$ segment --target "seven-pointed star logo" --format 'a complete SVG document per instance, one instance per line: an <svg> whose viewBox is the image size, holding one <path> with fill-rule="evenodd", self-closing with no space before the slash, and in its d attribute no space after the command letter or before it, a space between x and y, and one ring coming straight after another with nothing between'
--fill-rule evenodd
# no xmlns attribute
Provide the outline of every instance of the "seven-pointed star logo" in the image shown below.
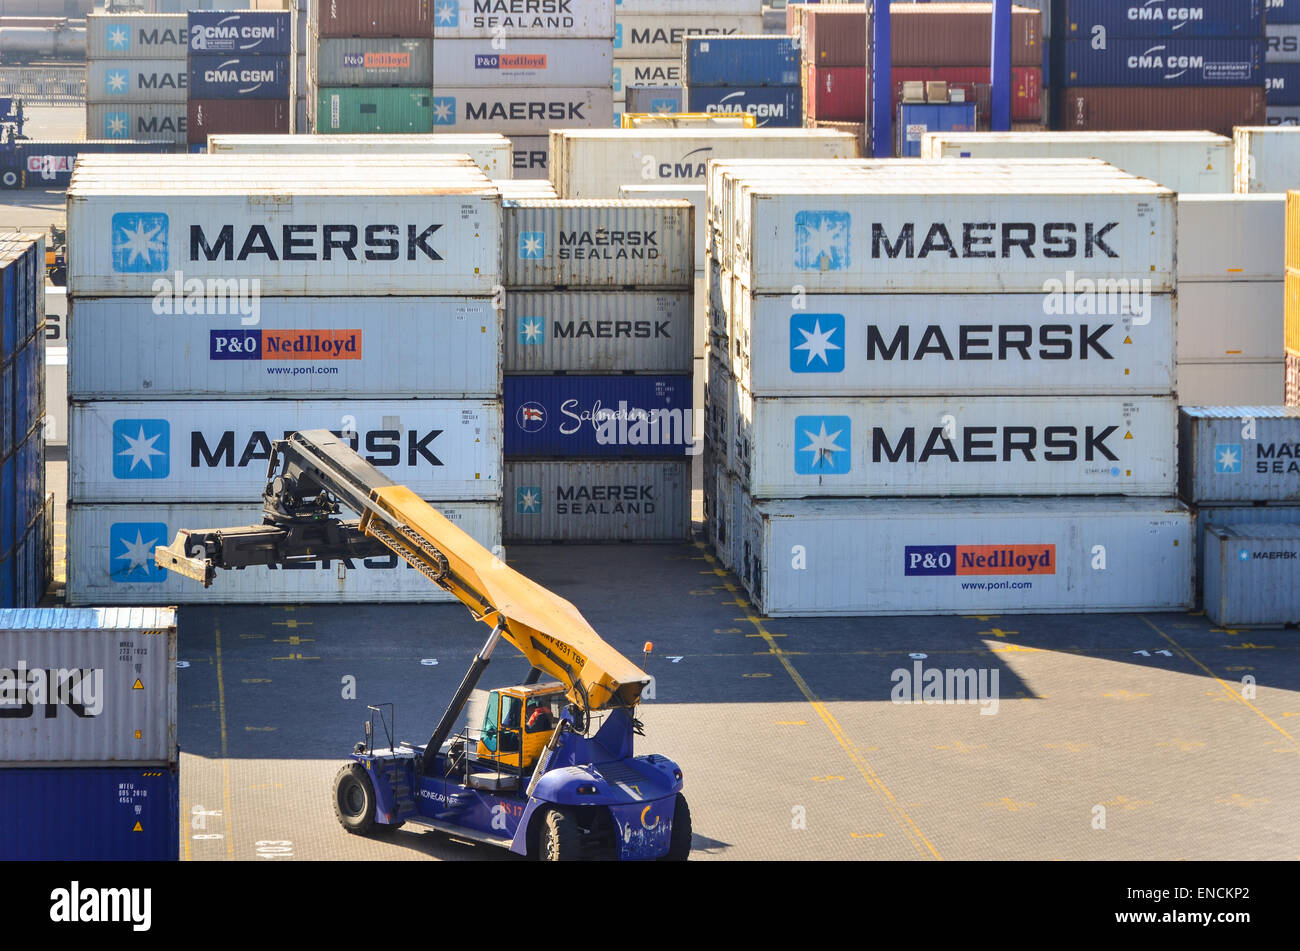
<svg viewBox="0 0 1300 951"><path fill-rule="evenodd" d="M116 94L128 92L129 87L129 74L125 69L108 70L105 75L105 86L106 92Z"/></svg>
<svg viewBox="0 0 1300 951"><path fill-rule="evenodd" d="M1215 472L1219 474L1239 474L1242 470L1242 446L1238 444L1217 444L1215 448Z"/></svg>
<svg viewBox="0 0 1300 951"><path fill-rule="evenodd" d="M842 475L851 470L851 419L846 416L800 416L795 418L795 473L805 475Z"/></svg>
<svg viewBox="0 0 1300 951"><path fill-rule="evenodd" d="M117 454L130 457L130 469L134 471L137 465L143 463L152 471L152 456L166 456L165 451L154 448L154 443L160 438L160 432L146 438L143 427L141 426L136 437L125 436L128 447Z"/></svg>
<svg viewBox="0 0 1300 951"><path fill-rule="evenodd" d="M539 259L545 256L545 236L543 232L520 232L518 244L518 256L522 259Z"/></svg>
<svg viewBox="0 0 1300 951"><path fill-rule="evenodd" d="M129 47L129 30L122 26L115 26L107 32L107 44L110 49L125 49Z"/></svg>
<svg viewBox="0 0 1300 951"><path fill-rule="evenodd" d="M452 97L437 97L433 99L432 108L433 119L435 125L444 124L456 124L456 99Z"/></svg>
<svg viewBox="0 0 1300 951"><path fill-rule="evenodd" d="M541 491L540 486L522 486L517 488L517 513L522 514L536 514L540 513Z"/></svg>
<svg viewBox="0 0 1300 951"><path fill-rule="evenodd" d="M113 237L112 262L114 270L124 273L163 272L167 270L168 260L167 237L169 222L167 214L149 214L115 213L111 220L111 232Z"/></svg>
<svg viewBox="0 0 1300 951"><path fill-rule="evenodd" d="M805 431L804 435L811 441L800 450L804 452L814 453L812 465L817 466L824 461L834 467L834 454L843 451L844 447L835 443L842 431L837 431L828 434L826 424L823 419L818 433Z"/></svg>
<svg viewBox="0 0 1300 951"><path fill-rule="evenodd" d="M129 563L122 570L122 574L128 578L134 573L139 571L146 575L148 574L147 566L151 563L153 549L161 540L157 538L144 539L141 531L136 530L134 541L119 539L123 546L123 552L115 556L115 560L125 560Z"/></svg>
<svg viewBox="0 0 1300 951"><path fill-rule="evenodd" d="M170 473L169 440L170 425L166 419L131 419L114 420L112 428L113 442L112 468L114 477L120 479L166 479Z"/></svg>
<svg viewBox="0 0 1300 951"><path fill-rule="evenodd" d="M542 343L544 336L544 321L538 317L524 317L520 319L518 331L520 343L526 345L538 344Z"/></svg>
<svg viewBox="0 0 1300 951"><path fill-rule="evenodd" d="M837 335L841 342L844 338L844 317L839 314L793 314L790 321L790 363L792 371L798 373L838 373L844 370L844 346L835 342Z"/></svg>
<svg viewBox="0 0 1300 951"><path fill-rule="evenodd" d="M167 543L168 529L165 523L124 522L111 524L109 528L109 560L108 569L110 580L116 583L162 582L167 578L167 571L157 565L154 559L154 550L157 545Z"/></svg>
<svg viewBox="0 0 1300 951"><path fill-rule="evenodd" d="M850 263L850 230L851 216L848 212L828 211L799 211L795 217L795 263L798 268L806 270L840 270L848 267Z"/></svg>
<svg viewBox="0 0 1300 951"><path fill-rule="evenodd" d="M126 113L116 112L112 113L108 113L105 118L105 133L107 137L114 138L126 137L128 126L128 117Z"/></svg>
<svg viewBox="0 0 1300 951"><path fill-rule="evenodd" d="M435 12L435 25L441 27L453 27L458 26L459 13L458 6L458 0L443 0L437 4Z"/></svg>

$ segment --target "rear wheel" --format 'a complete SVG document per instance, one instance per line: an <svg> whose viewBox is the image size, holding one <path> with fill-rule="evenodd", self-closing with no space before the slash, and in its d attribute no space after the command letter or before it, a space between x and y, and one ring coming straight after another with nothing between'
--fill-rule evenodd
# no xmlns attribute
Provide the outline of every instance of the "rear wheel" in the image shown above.
<svg viewBox="0 0 1300 951"><path fill-rule="evenodd" d="M660 859L664 861L687 861L691 847L692 831L690 810L685 797L680 793L676 795L670 842L668 852Z"/></svg>
<svg viewBox="0 0 1300 951"><path fill-rule="evenodd" d="M341 825L350 833L362 835L371 833L375 827L375 795L369 777L363 767L354 762L343 766L336 775L334 783L334 810Z"/></svg>
<svg viewBox="0 0 1300 951"><path fill-rule="evenodd" d="M551 807L543 819L539 841L538 858L543 861L574 861L581 858L581 834L575 817L569 810Z"/></svg>

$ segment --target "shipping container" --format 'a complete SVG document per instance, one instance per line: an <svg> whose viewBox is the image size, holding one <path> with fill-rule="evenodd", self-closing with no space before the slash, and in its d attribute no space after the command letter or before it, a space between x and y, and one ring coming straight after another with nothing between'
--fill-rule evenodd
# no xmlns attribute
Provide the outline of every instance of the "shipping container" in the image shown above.
<svg viewBox="0 0 1300 951"><path fill-rule="evenodd" d="M689 36L711 36L749 35L762 33L762 18L760 12L746 15L726 14L619 14L613 33L615 57L619 59L680 58L682 42Z"/></svg>
<svg viewBox="0 0 1300 951"><path fill-rule="evenodd" d="M1180 286L1178 305L1177 357L1179 362L1216 361L1272 361L1279 364L1284 358L1284 295L1282 281L1257 282L1204 282Z"/></svg>
<svg viewBox="0 0 1300 951"><path fill-rule="evenodd" d="M0 768L0 799L7 807L0 811L0 861L101 861L178 861L181 823L178 768L175 764L146 767L85 766L70 768ZM100 889L74 880L68 887L69 901L76 907Z"/></svg>
<svg viewBox="0 0 1300 951"><path fill-rule="evenodd" d="M631 113L671 114L685 111L684 104L685 90L680 87L668 85L659 85L639 87L635 85L629 85L626 91L626 112Z"/></svg>
<svg viewBox="0 0 1300 951"><path fill-rule="evenodd" d="M1155 48L1149 40L1109 38L1101 49L1091 42L1064 43L1062 54L1055 57L1053 84L1065 86L1138 86L1157 87L1258 86L1264 83L1264 43L1261 36L1253 38L1233 39L1182 37L1165 40Z"/></svg>
<svg viewBox="0 0 1300 951"><path fill-rule="evenodd" d="M504 381L506 423L504 449L508 458L547 457L581 458L594 457L685 457L693 452L692 384L689 375L552 376L507 376Z"/></svg>
<svg viewBox="0 0 1300 951"><path fill-rule="evenodd" d="M86 99L89 104L139 104L184 103L187 97L188 71L185 60L91 60L86 65Z"/></svg>
<svg viewBox="0 0 1300 951"><path fill-rule="evenodd" d="M1261 502L1230 505L1191 505L1195 514L1196 552L1196 589L1198 594L1203 590L1205 574L1206 531L1213 526L1230 524L1243 526L1274 522L1300 523L1300 507L1279 503L1268 503Z"/></svg>
<svg viewBox="0 0 1300 951"><path fill-rule="evenodd" d="M557 196L553 187L547 179L504 179L502 180L493 180L493 184L501 194L504 200L534 200L543 199L556 200Z"/></svg>
<svg viewBox="0 0 1300 951"><path fill-rule="evenodd" d="M261 11L195 11L188 13L189 51L193 54L218 55L230 54L287 57L294 51L293 12Z"/></svg>
<svg viewBox="0 0 1300 951"><path fill-rule="evenodd" d="M932 500L813 500L758 503L743 495L736 521L741 540L735 570L764 616L797 616L1165 611L1183 610L1192 606L1192 517L1175 499L1065 499L945 500L940 509Z"/></svg>
<svg viewBox="0 0 1300 951"><path fill-rule="evenodd" d="M614 6L609 0L555 0L546 3L525 0L465 0L461 3L435 3L433 26L435 41L450 38L499 38L511 44L520 39L600 38L607 39L615 35Z"/></svg>
<svg viewBox="0 0 1300 951"><path fill-rule="evenodd" d="M604 200L553 200L506 202L504 208L505 285L512 288L570 288L593 287L618 288L691 288L694 273L693 206L685 201L629 201L612 199Z"/></svg>
<svg viewBox="0 0 1300 951"><path fill-rule="evenodd" d="M1267 0L1266 21L1270 24L1293 24L1300 23L1300 0Z"/></svg>
<svg viewBox="0 0 1300 951"><path fill-rule="evenodd" d="M1180 497L1191 503L1282 502L1300 504L1300 408L1271 405L1184 406L1179 411Z"/></svg>
<svg viewBox="0 0 1300 951"><path fill-rule="evenodd" d="M972 103L903 103L900 107L899 120L897 124L897 154L903 157L915 158L920 157L923 138L930 132L945 132L956 133L975 132L977 128L976 104Z"/></svg>
<svg viewBox="0 0 1300 951"><path fill-rule="evenodd" d="M1234 130L1235 157L1235 191L1240 194L1267 192L1283 193L1290 189L1300 189L1300 127L1243 127Z"/></svg>
<svg viewBox="0 0 1300 951"><path fill-rule="evenodd" d="M971 66L989 61L990 33L993 7L991 3L939 3L911 4L899 3L891 6L891 54L893 64L900 66ZM1013 66L1040 66L1043 58L1041 15L1038 11L1016 5L1012 9L1010 56Z"/></svg>
<svg viewBox="0 0 1300 951"><path fill-rule="evenodd" d="M428 36L433 25L434 0L311 0L309 16L309 35L320 38L355 37Z"/></svg>
<svg viewBox="0 0 1300 951"><path fill-rule="evenodd" d="M289 100L292 96L293 62L287 55L282 57L236 54L214 56L192 55L189 59L189 99L226 100Z"/></svg>
<svg viewBox="0 0 1300 951"><path fill-rule="evenodd" d="M485 39L439 39L433 65L433 84L438 95L442 95L445 87L477 87L481 88L545 86L562 87L608 87L613 67L613 46L611 38L593 39L512 40L507 47L501 48L497 40Z"/></svg>
<svg viewBox="0 0 1300 951"><path fill-rule="evenodd" d="M794 38L786 36L734 35L733 36L689 37L681 42L682 82L687 87L716 86L730 87L739 86L797 86L801 83L800 66L800 48Z"/></svg>
<svg viewBox="0 0 1300 951"><path fill-rule="evenodd" d="M91 13L86 19L86 51L88 63L100 60L184 60L188 52L188 27L186 14Z"/></svg>
<svg viewBox="0 0 1300 951"><path fill-rule="evenodd" d="M511 146L511 163L514 177L520 179L550 179L549 160L549 136L515 136L507 140Z"/></svg>
<svg viewBox="0 0 1300 951"><path fill-rule="evenodd" d="M364 559L333 559L326 562L219 572L209 589L154 564L154 547L171 543L180 529L206 529L260 524L262 520L261 482L246 493L244 503L167 504L147 501L133 505L69 505L67 517L67 599L70 604L148 604L162 601L178 604L273 604L407 602L449 602L455 599L392 553ZM501 510L499 500L489 502L431 501L437 510L481 544L504 557L500 544Z"/></svg>
<svg viewBox="0 0 1300 951"><path fill-rule="evenodd" d="M621 91L625 94L630 88L644 86L682 86L682 71L680 59L615 59L613 67L613 87L616 98Z"/></svg>
<svg viewBox="0 0 1300 951"><path fill-rule="evenodd" d="M0 639L6 664L0 675L7 685L0 710L0 744L6 764L93 763L177 763L177 634L175 610L168 608L141 608L136 610L47 608L31 610L0 610Z"/></svg>
<svg viewBox="0 0 1300 951"><path fill-rule="evenodd" d="M693 308L691 291L623 291L612 295L605 291L517 291L510 288L505 297L505 372L518 374L650 372L655 373L681 373L690 371L693 347Z"/></svg>
<svg viewBox="0 0 1300 951"><path fill-rule="evenodd" d="M1291 63L1300 62L1300 24L1275 24L1270 23L1267 28L1266 37L1266 62Z"/></svg>
<svg viewBox="0 0 1300 951"><path fill-rule="evenodd" d="M1264 124L1266 101L1262 81L1255 86L1182 88L1078 86L1060 89L1053 112L1053 127L1068 131L1178 130L1203 130L1230 136L1235 126Z"/></svg>
<svg viewBox="0 0 1300 951"><path fill-rule="evenodd" d="M504 542L685 542L691 539L691 459L634 461L546 461L512 460L506 463L503 529Z"/></svg>
<svg viewBox="0 0 1300 951"><path fill-rule="evenodd" d="M967 101L975 102L979 119L987 129L991 112L990 70L987 66L930 68L920 67L896 67L890 72L893 89L892 107L895 114L901 102L903 82L941 82L946 84L950 97L959 89ZM1011 122L1036 122L1043 117L1043 73L1039 67L1013 67L1011 78ZM865 90L865 70L861 70L862 82Z"/></svg>
<svg viewBox="0 0 1300 951"><path fill-rule="evenodd" d="M865 67L867 43L865 6L856 4L848 5L819 5L816 9L805 8L800 27L801 48L803 62L820 67L846 66L853 67ZM787 9L799 9L797 5L791 4ZM891 28L897 21L891 15ZM891 5L891 13L899 7ZM902 65L895 60L894 65Z"/></svg>
<svg viewBox="0 0 1300 951"><path fill-rule="evenodd" d="M349 443L387 476L427 498L496 500L500 497L501 403L496 400L422 400L376 401L341 398L309 401L170 401L73 403L70 408L69 500L75 502L120 502L243 501L260 499L272 442L294 431L323 428L350 435Z"/></svg>
<svg viewBox="0 0 1300 951"><path fill-rule="evenodd" d="M1194 6L1175 0L1066 0L1060 13L1058 38L1090 42L1099 33L1109 39L1146 38L1179 39L1185 37L1260 37L1264 27L1264 0L1202 0Z"/></svg>
<svg viewBox="0 0 1300 951"><path fill-rule="evenodd" d="M43 326L44 304L45 245L44 236L9 232L0 233L0 363L9 364L30 337Z"/></svg>
<svg viewBox="0 0 1300 951"><path fill-rule="evenodd" d="M1287 406L1300 406L1300 356L1287 353L1285 361L1285 388L1284 401Z"/></svg>
<svg viewBox="0 0 1300 951"><path fill-rule="evenodd" d="M1268 105L1277 106L1300 106L1300 62L1267 62L1263 68Z"/></svg>
<svg viewBox="0 0 1300 951"><path fill-rule="evenodd" d="M387 156L424 153L432 155L445 154L468 154L489 178L498 179L511 177L511 140L499 134L426 135L233 135L221 134L208 141L210 153L236 152L241 154L262 153L345 153L377 153Z"/></svg>
<svg viewBox="0 0 1300 951"><path fill-rule="evenodd" d="M789 86L727 87L721 86L691 87L687 89L688 113L742 113L754 116L756 128L802 128L802 107L803 91L799 85Z"/></svg>
<svg viewBox="0 0 1300 951"><path fill-rule="evenodd" d="M1291 271L1300 270L1300 189L1292 189L1287 192L1286 219L1286 263L1289 278ZM1300 353L1300 337L1297 337L1288 348L1293 352Z"/></svg>
<svg viewBox="0 0 1300 951"><path fill-rule="evenodd" d="M527 86L494 88L438 86L432 99L432 128L441 131L491 131L505 134L538 135L552 128L602 128L609 127L613 113L613 95L607 78L603 87L569 87Z"/></svg>
<svg viewBox="0 0 1300 951"><path fill-rule="evenodd" d="M229 398L256 397L279 399L314 397L423 398L499 397L501 366L501 318L491 299L456 297L272 297L244 300L245 310L229 309L229 315L186 313L184 298L161 296L153 298L80 298L73 301L72 372L70 391L73 400Z"/></svg>
<svg viewBox="0 0 1300 951"><path fill-rule="evenodd" d="M46 444L67 446L67 346L55 346L46 348L46 410L44 436Z"/></svg>
<svg viewBox="0 0 1300 951"><path fill-rule="evenodd" d="M1179 362L1177 368L1178 381L1177 390L1179 404L1186 406L1243 405L1276 405L1284 398L1284 361L1280 359L1256 361L1229 358L1221 360L1194 362Z"/></svg>
<svg viewBox="0 0 1300 951"><path fill-rule="evenodd" d="M1270 106L1265 111L1265 121L1268 126L1295 126L1300 125L1300 106Z"/></svg>
<svg viewBox="0 0 1300 951"><path fill-rule="evenodd" d="M1221 524L1209 528L1205 535L1204 608L1208 619L1223 628L1255 626L1281 626L1300 622L1300 522L1265 522L1251 525Z"/></svg>
<svg viewBox="0 0 1300 951"><path fill-rule="evenodd" d="M291 104L287 99L219 100L206 100L193 98L188 101L184 129L187 142L194 145L204 145L211 134L288 134L291 129Z"/></svg>
<svg viewBox="0 0 1300 951"><path fill-rule="evenodd" d="M1180 194L1178 209L1178 279L1180 283L1197 282L1280 282L1284 276L1285 220L1285 194ZM1184 294L1195 293L1196 289L1183 289Z"/></svg>
<svg viewBox="0 0 1300 951"><path fill-rule="evenodd" d="M434 124L434 112L430 89L415 87L345 87L318 86L310 104L315 107L313 131L317 134L338 133L430 133Z"/></svg>
<svg viewBox="0 0 1300 951"><path fill-rule="evenodd" d="M621 186L618 198L635 201L658 200L689 200L694 206L694 220L695 224L693 245L695 252L695 272L697 280L702 276L705 266L705 250L706 246L705 227L707 219L706 198L706 190L703 184L695 185L631 185Z"/></svg>

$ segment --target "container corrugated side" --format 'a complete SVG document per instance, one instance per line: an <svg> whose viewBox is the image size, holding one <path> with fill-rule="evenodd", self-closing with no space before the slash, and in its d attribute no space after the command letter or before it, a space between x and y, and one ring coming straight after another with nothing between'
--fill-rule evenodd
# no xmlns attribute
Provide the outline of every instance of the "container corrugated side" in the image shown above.
<svg viewBox="0 0 1300 951"><path fill-rule="evenodd" d="M653 86L682 86L682 74L680 59L615 59L614 64L614 90L617 95L621 90L625 95L630 88ZM644 110L630 108L626 111L657 111L652 109Z"/></svg>
<svg viewBox="0 0 1300 951"><path fill-rule="evenodd" d="M1288 502L1300 504L1300 407L1242 405L1238 406L1182 407L1179 414L1180 497L1189 502Z"/></svg>
<svg viewBox="0 0 1300 951"><path fill-rule="evenodd" d="M656 200L681 200L690 201L694 207L694 247L695 271L697 279L702 275L705 268L707 211L706 204L706 188L702 185L632 185L621 186L618 198L637 201Z"/></svg>
<svg viewBox="0 0 1300 951"><path fill-rule="evenodd" d="M1286 216L1286 265L1288 269L1300 270L1300 189L1290 189L1287 193ZM1300 346L1293 351L1300 353Z"/></svg>
<svg viewBox="0 0 1300 951"><path fill-rule="evenodd" d="M192 55L188 59L188 98L219 100L287 100L292 98L294 62L289 56L267 56L252 54Z"/></svg>
<svg viewBox="0 0 1300 951"><path fill-rule="evenodd" d="M1300 62L1300 24L1275 24L1270 22L1266 29L1266 62L1295 63Z"/></svg>
<svg viewBox="0 0 1300 951"><path fill-rule="evenodd" d="M359 38L323 38L316 47L313 62L315 71L313 79L314 84L329 86L360 85L386 86L391 85L430 85L433 77L431 39L422 37Z"/></svg>
<svg viewBox="0 0 1300 951"><path fill-rule="evenodd" d="M500 400L405 400L373 401L337 398L305 401L275 400L101 402L72 404L70 408L69 500L76 502L125 502L242 501L261 498L271 443L294 431L320 428L354 434L348 441L384 474L428 499L499 499L502 424Z"/></svg>
<svg viewBox="0 0 1300 951"><path fill-rule="evenodd" d="M438 95L443 95L443 87L513 87L536 86L567 87L609 87L613 65L613 39L516 39L502 49L498 41L491 39L447 39L437 42L437 54L433 62L433 84Z"/></svg>
<svg viewBox="0 0 1300 951"><path fill-rule="evenodd" d="M1285 363L1285 384L1284 403L1289 406L1300 406L1300 356L1288 354Z"/></svg>
<svg viewBox="0 0 1300 951"><path fill-rule="evenodd" d="M505 455L509 458L554 457L643 457L680 458L691 453L693 440L692 381L689 374L661 375L576 376L572 375L507 376L502 383L505 396Z"/></svg>
<svg viewBox="0 0 1300 951"><path fill-rule="evenodd" d="M522 39L559 38L609 38L615 35L614 4L607 0L569 0L547 3L492 0L474 0L438 13L435 6L433 25L435 40L454 37L489 39L498 36L509 43Z"/></svg>
<svg viewBox="0 0 1300 951"><path fill-rule="evenodd" d="M1203 590L1205 574L1205 535L1210 526L1229 524L1250 525L1268 522L1300 523L1300 506L1292 506L1281 503L1262 503L1242 503L1234 505L1194 505L1196 541L1196 584L1198 593Z"/></svg>
<svg viewBox="0 0 1300 951"><path fill-rule="evenodd" d="M227 11L205 11L195 10L188 15L189 37L189 49L191 53L222 55L229 53L265 56L288 56L294 51L293 11L255 10Z"/></svg>
<svg viewBox="0 0 1300 951"><path fill-rule="evenodd" d="M100 60L167 59L183 61L188 54L189 34L186 14L111 14L93 11L86 19L86 52L88 61Z"/></svg>
<svg viewBox="0 0 1300 951"><path fill-rule="evenodd" d="M1097 35L1118 38L1177 38L1186 36L1209 37L1259 37L1263 26L1265 0L1201 0L1194 6L1142 3L1138 0L1067 0L1059 14L1058 33L1062 38L1087 40Z"/></svg>
<svg viewBox="0 0 1300 951"><path fill-rule="evenodd" d="M596 542L684 542L691 536L691 459L670 461L546 461L512 460L506 463L503 528L504 542L534 543L548 541Z"/></svg>
<svg viewBox="0 0 1300 951"><path fill-rule="evenodd" d="M0 610L0 643L4 644L3 695L0 699L0 747L5 763L164 763L177 761L177 633L175 611L167 608L142 608L135 610L50 608L25 610Z"/></svg>
<svg viewBox="0 0 1300 951"><path fill-rule="evenodd" d="M608 128L613 114L613 94L606 78L603 86L563 87L521 85L496 87L437 85L432 100L432 127L434 131L498 132L508 135L540 135L553 128Z"/></svg>
<svg viewBox="0 0 1300 951"><path fill-rule="evenodd" d="M799 42L792 37L763 35L756 36L687 37L681 43L683 85L691 86L798 86L801 81Z"/></svg>
<svg viewBox="0 0 1300 951"><path fill-rule="evenodd" d="M188 89L188 68L185 60L133 60L89 60L86 70L86 98L89 103L124 104L147 103L185 103Z"/></svg>
<svg viewBox="0 0 1300 951"><path fill-rule="evenodd" d="M1259 86L1263 84L1264 44L1262 36L1248 38L1216 38L1182 37L1155 43L1149 40L1111 38L1100 48L1092 42L1064 43L1063 54L1053 59L1053 84L1066 86L1169 87Z"/></svg>
<svg viewBox="0 0 1300 951"><path fill-rule="evenodd" d="M148 604L163 601L174 604L447 602L455 599L393 554L365 559L337 559L321 564L218 572L210 589L154 565L153 556L156 545L170 544L179 530L234 527L261 523L262 515L260 504L177 504L143 503L134 505L69 505L67 516L67 597L70 604ZM490 550L499 550L501 517L500 502L434 501L432 506Z"/></svg>
<svg viewBox="0 0 1300 951"><path fill-rule="evenodd" d="M690 370L692 355L693 295L687 291L623 291L613 295L603 291L508 291L506 295L504 351L504 372L527 374L558 372L595 373L631 372L680 373Z"/></svg>
<svg viewBox="0 0 1300 951"><path fill-rule="evenodd" d="M1266 62L1263 69L1269 105L1274 106L1300 106L1300 62Z"/></svg>
<svg viewBox="0 0 1300 951"><path fill-rule="evenodd" d="M730 465L756 498L793 498L822 496L1017 495L1173 495L1176 485L1176 405L1171 397L1019 397L755 399L740 389Z"/></svg>
<svg viewBox="0 0 1300 951"><path fill-rule="evenodd" d="M1153 87L1073 86L1058 89L1052 113L1054 125L1064 130L1091 131L1124 130L1204 130L1231 136L1234 126L1263 124L1266 114L1265 90L1261 84L1250 86L1210 87Z"/></svg>
<svg viewBox="0 0 1300 951"><path fill-rule="evenodd" d="M310 101L314 119L313 131L318 134L340 133L345 134L374 133L430 133L433 128L435 115L430 90L424 87L373 87L317 86Z"/></svg>
<svg viewBox="0 0 1300 951"><path fill-rule="evenodd" d="M370 37L428 35L434 21L434 0L326 0L311 0L308 15L309 42L319 37L355 36Z"/></svg>
<svg viewBox="0 0 1300 951"><path fill-rule="evenodd" d="M658 13L654 14L619 14L613 39L617 58L665 58L680 57L682 41L689 36L735 35L763 34L761 13L741 14L708 13L704 16L697 12L693 14Z"/></svg>
<svg viewBox="0 0 1300 951"><path fill-rule="evenodd" d="M180 836L179 779L177 766L141 768L87 766L72 768L0 768L0 798L7 806L0 814L0 861L178 861ZM72 882L71 901L78 905L95 888Z"/></svg>
<svg viewBox="0 0 1300 951"><path fill-rule="evenodd" d="M1180 195L1178 207L1178 279L1180 283L1195 282L1282 281L1284 274L1285 221L1285 194L1275 193L1254 195Z"/></svg>
<svg viewBox="0 0 1300 951"><path fill-rule="evenodd" d="M893 63L899 66L967 66L988 60L988 28L992 11L991 4L962 4L940 3L912 4L901 3L891 6L891 51ZM1013 66L1037 66L1043 61L1043 36L1040 12L1013 4L1011 12L1010 60Z"/></svg>
<svg viewBox="0 0 1300 951"><path fill-rule="evenodd" d="M204 145L209 135L227 133L247 133L266 134L287 133L292 130L292 102L286 98L279 99L223 100L190 98L186 108L186 139L192 145Z"/></svg>
<svg viewBox="0 0 1300 951"><path fill-rule="evenodd" d="M1234 129L1235 161L1235 191L1240 194L1267 192L1282 192L1300 186L1300 128L1282 126L1244 127Z"/></svg>
<svg viewBox="0 0 1300 951"><path fill-rule="evenodd" d="M1284 291L1282 281L1229 282L1186 283L1181 286L1178 298L1178 317L1177 352L1179 363L1209 360L1280 361L1284 360Z"/></svg>
<svg viewBox="0 0 1300 951"><path fill-rule="evenodd" d="M756 126L760 128L801 127L803 116L803 94L801 88L796 86L772 86L728 87L722 86L688 87L687 92L687 111L694 113L744 113L754 117Z"/></svg>
<svg viewBox="0 0 1300 951"><path fill-rule="evenodd" d="M111 139L131 139L164 140L182 143L187 139L187 114L185 101L168 103L87 103L87 136Z"/></svg>
<svg viewBox="0 0 1300 951"><path fill-rule="evenodd" d="M1177 391L1179 403L1185 406L1245 405L1277 405L1284 399L1285 369L1284 360L1245 360L1228 358L1224 360L1179 362Z"/></svg>
<svg viewBox="0 0 1300 951"><path fill-rule="evenodd" d="M409 154L467 154L492 179L511 178L511 140L501 135L481 133L460 135L427 134L284 135L248 135L224 134L211 136L208 141L210 153L355 153L360 154L373 153L390 156Z"/></svg>
<svg viewBox="0 0 1300 951"><path fill-rule="evenodd" d="M511 144L511 154L510 163L513 170L513 177L521 179L550 179L549 162L549 141L547 136L516 136L508 140Z"/></svg>
<svg viewBox="0 0 1300 951"><path fill-rule="evenodd" d="M1222 524L1211 527L1205 533L1204 607L1207 618L1221 627L1258 626L1282 626L1300 621L1300 522L1265 522L1254 524Z"/></svg>

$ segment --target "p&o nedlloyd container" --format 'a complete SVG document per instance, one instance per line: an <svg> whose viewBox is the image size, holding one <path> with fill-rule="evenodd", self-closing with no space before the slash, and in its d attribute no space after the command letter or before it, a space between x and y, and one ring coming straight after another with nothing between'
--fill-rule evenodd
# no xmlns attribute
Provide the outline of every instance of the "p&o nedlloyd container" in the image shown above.
<svg viewBox="0 0 1300 951"><path fill-rule="evenodd" d="M1300 186L1300 127L1280 126L1240 126L1234 129L1235 155L1235 189L1236 193L1283 192Z"/></svg>
<svg viewBox="0 0 1300 951"><path fill-rule="evenodd" d="M1183 406L1179 412L1180 497L1191 503L1246 503L1269 502L1300 505L1300 407L1242 405L1238 406Z"/></svg>
<svg viewBox="0 0 1300 951"><path fill-rule="evenodd" d="M543 40L515 39L505 48L494 47L495 39L439 39L433 66L433 83L439 96L445 87L469 86L480 87L521 87L544 86L567 87L610 87L613 48L611 39L565 39Z"/></svg>
<svg viewBox="0 0 1300 951"><path fill-rule="evenodd" d="M352 153L382 156L409 155L467 154L492 179L510 178L512 165L511 140L502 135L489 133L467 134L438 134L241 135L221 134L209 136L208 151L213 154L236 153L243 155L258 153L315 153L338 154Z"/></svg>
<svg viewBox="0 0 1300 951"><path fill-rule="evenodd" d="M506 465L505 500L503 504L503 535L507 542L569 541L582 542L624 541L679 542L690 538L690 459L674 460L586 460L576 461L510 460Z"/></svg>
<svg viewBox="0 0 1300 951"><path fill-rule="evenodd" d="M81 763L120 764L177 763L176 620L174 608L77 609L0 610L0 664L0 744L5 764L39 765Z"/></svg>
<svg viewBox="0 0 1300 951"><path fill-rule="evenodd" d="M1228 524L1211 526L1205 533L1204 607L1207 618L1223 628L1253 625L1278 626L1300 622L1300 523L1266 522L1246 525Z"/></svg>
<svg viewBox="0 0 1300 951"><path fill-rule="evenodd" d="M433 77L431 39L426 37L346 38L322 38L314 49L315 85L325 86L372 85L378 86L393 85L405 86L430 85Z"/></svg>
<svg viewBox="0 0 1300 951"><path fill-rule="evenodd" d="M510 289L505 301L504 372L520 374L563 372L576 373L687 372L692 364L692 295L686 290L621 290L611 295L608 290L536 291Z"/></svg>

